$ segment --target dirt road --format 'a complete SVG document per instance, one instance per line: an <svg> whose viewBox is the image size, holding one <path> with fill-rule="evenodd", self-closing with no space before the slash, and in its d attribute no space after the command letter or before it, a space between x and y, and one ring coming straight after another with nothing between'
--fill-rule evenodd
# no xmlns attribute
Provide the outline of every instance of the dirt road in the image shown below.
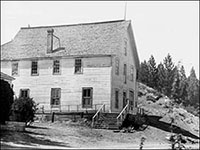
<svg viewBox="0 0 200 150"><path fill-rule="evenodd" d="M86 126L81 126L77 123L70 122L66 122L62 123L58 122L53 123L49 122L43 123L34 123L31 128L26 128L26 133L14 132L1 132L1 144L2 148L34 148L57 149L79 148L83 148L90 149L95 148L103 149L101 148L123 149L121 148L130 149L139 149L140 141L141 137L147 138L144 144L144 148L153 149L159 149L161 148L166 149L170 149L170 144L165 137L169 135L169 133L156 128L150 127L143 131L139 131L132 133L115 133L111 130L97 129L92 129ZM193 147L197 147L200 145L190 145Z"/></svg>

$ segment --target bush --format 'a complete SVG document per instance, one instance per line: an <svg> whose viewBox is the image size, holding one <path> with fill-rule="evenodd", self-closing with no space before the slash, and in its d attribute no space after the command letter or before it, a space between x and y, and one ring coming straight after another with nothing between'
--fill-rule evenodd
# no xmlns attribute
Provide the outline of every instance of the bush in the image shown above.
<svg viewBox="0 0 200 150"><path fill-rule="evenodd" d="M0 97L0 116L1 114L0 119L0 124L4 124L6 123L4 122L9 120L9 117L11 106L13 102L13 97L14 93L9 83L3 80L0 80L0 88L1 92Z"/></svg>
<svg viewBox="0 0 200 150"><path fill-rule="evenodd" d="M32 122L34 121L35 113L37 109L37 105L33 100L32 98L27 98L21 97L14 100L14 103L13 103L11 111L12 111L11 120L15 121L26 122L26 125L28 122Z"/></svg>

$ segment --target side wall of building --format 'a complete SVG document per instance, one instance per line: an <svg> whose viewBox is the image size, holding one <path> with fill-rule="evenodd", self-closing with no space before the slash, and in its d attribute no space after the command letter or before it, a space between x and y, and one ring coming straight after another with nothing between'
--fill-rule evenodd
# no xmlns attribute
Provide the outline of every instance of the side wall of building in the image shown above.
<svg viewBox="0 0 200 150"><path fill-rule="evenodd" d="M121 111L123 108L124 107L123 102L123 94L125 91L127 99L130 99L131 90L134 94L134 100L133 104L134 108L136 105L137 95L137 91L136 72L136 67L134 58L133 53L133 47L137 47L134 44L136 43L131 43L130 37L129 34L130 31L126 29L123 36L121 46L121 51L118 52L117 55L112 58L112 99L112 104L111 102L112 111L117 112ZM126 85L124 82L124 64L126 64L127 68L127 74ZM115 93L117 89L119 93L118 100L119 98L119 106L120 107L116 108L116 95ZM116 59L120 60L119 61L119 75L116 75ZM133 65L133 81L131 81L131 68ZM125 54L126 52L126 56Z"/></svg>
<svg viewBox="0 0 200 150"><path fill-rule="evenodd" d="M34 100L41 105L43 105L46 110L50 109L51 88L61 88L61 110L68 109L68 105L81 105L82 103L82 87L93 87L93 104L99 104L105 103L108 109L110 109L111 89L111 59L109 55L104 57L82 58L83 68L83 74L75 74L74 72L75 58L56 58L60 60L61 74L53 75L53 58L45 59L39 59L38 62L39 76L31 76L31 60L19 60L19 75L14 77L17 79L13 81L15 96L19 96L20 89L30 89L30 97L33 97ZM11 67L12 61L1 61L1 68L4 73L11 75ZM77 106L71 106L70 110L71 109L77 109ZM98 108L101 105L97 105ZM81 109L81 106L78 108Z"/></svg>

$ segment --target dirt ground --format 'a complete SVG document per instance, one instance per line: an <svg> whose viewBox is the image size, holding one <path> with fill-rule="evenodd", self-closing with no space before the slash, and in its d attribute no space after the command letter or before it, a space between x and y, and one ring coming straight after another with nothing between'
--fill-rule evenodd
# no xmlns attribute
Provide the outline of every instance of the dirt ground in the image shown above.
<svg viewBox="0 0 200 150"><path fill-rule="evenodd" d="M7 131L1 132L1 149L7 149L18 148L22 149L33 148L57 149L80 148L84 148L89 149L94 148L101 149L105 148L120 149L139 149L140 141L141 137L146 137L143 148L152 149L170 149L171 145L169 141L165 137L169 137L170 133L150 126L143 131L137 131L133 133L124 133L120 132L116 133L111 130L99 129L93 129L89 127L85 126L81 126L77 123L69 122L53 122L55 123L47 122L36 122L38 123L33 123L31 127L27 128L25 133L19 132L9 132ZM185 146L193 148L198 148L199 144L191 144Z"/></svg>

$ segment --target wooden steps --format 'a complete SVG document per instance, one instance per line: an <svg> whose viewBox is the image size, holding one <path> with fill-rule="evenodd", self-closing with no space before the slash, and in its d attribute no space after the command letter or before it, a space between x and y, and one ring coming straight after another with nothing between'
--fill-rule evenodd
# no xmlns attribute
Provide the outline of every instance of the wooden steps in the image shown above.
<svg viewBox="0 0 200 150"><path fill-rule="evenodd" d="M117 123L117 119L118 113L101 113L100 117L99 118L95 123L94 129L95 128L101 128L106 129L115 130L119 129L119 127Z"/></svg>

